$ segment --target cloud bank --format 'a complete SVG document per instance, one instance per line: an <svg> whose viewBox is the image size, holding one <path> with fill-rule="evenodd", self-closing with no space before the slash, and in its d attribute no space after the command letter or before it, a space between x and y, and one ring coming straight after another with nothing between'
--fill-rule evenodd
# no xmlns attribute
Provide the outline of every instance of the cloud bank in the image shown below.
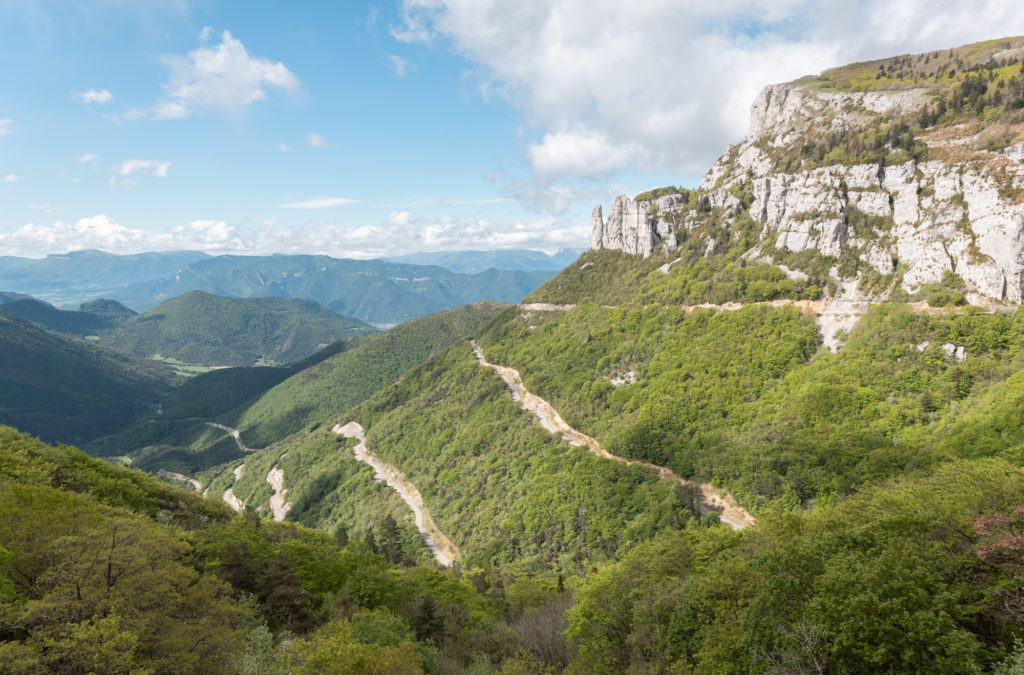
<svg viewBox="0 0 1024 675"><path fill-rule="evenodd" d="M199 250L214 254L225 253L268 255L274 253L297 254L326 254L338 257L371 258L422 251L475 249L480 250L527 248L552 251L566 247L585 247L589 242L589 228L564 220L544 218L528 222L496 223L473 218L446 217L428 220L403 210L390 213L385 221L377 224L348 227L320 220L283 226L274 218L246 231L223 220L195 220L159 233L124 225L104 214L80 219L74 223L58 220L50 224L29 223L10 233L0 234L0 254L34 257L85 249L98 249L117 254L172 250Z"/></svg>

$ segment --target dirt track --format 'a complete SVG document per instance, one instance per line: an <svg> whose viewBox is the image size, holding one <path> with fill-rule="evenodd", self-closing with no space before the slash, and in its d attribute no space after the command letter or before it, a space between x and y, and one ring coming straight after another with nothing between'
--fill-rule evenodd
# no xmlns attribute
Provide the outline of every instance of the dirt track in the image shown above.
<svg viewBox="0 0 1024 675"><path fill-rule="evenodd" d="M486 359L481 349L475 342L470 342L480 364L496 371L508 385L514 400L518 401L523 409L533 413L545 429L552 433L559 434L566 440L575 445L586 446L593 455L626 464L646 466L657 471L661 479L675 481L684 485L694 483L677 475L668 468L637 460L631 460L614 455L603 449L595 439L577 430L564 421L555 409L545 400L528 391L525 387L519 374L515 369L490 363ZM714 511L719 513L722 522L730 525L735 529L742 529L754 523L753 517L726 492L704 482L700 487L704 497L704 504L700 507L703 513Z"/></svg>
<svg viewBox="0 0 1024 675"><path fill-rule="evenodd" d="M413 512L417 528L437 560L446 567L450 567L452 563L460 558L459 550L437 527L425 506L418 490L396 467L386 464L366 448L364 430L360 424L353 421L343 426L338 423L331 431L349 438L356 438L360 441L354 450L356 459L374 468L376 480L385 482L396 491Z"/></svg>

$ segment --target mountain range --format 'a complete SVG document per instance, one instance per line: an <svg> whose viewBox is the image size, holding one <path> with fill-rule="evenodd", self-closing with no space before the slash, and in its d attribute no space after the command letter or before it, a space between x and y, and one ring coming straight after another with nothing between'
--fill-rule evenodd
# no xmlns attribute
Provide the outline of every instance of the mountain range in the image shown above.
<svg viewBox="0 0 1024 675"><path fill-rule="evenodd" d="M0 257L0 289L28 295L58 306L73 306L100 297L118 300L135 311L146 311L165 301L196 289L228 297L280 297L312 300L343 315L380 325L393 325L417 316L483 300L513 303L545 281L562 266L555 262L575 258L571 251L552 258L542 253L529 251L467 252L444 257L454 267L474 272L459 272L432 265L396 263L379 260L354 260L304 255L244 256L211 256L197 252L146 253L122 256L89 250L37 259ZM509 267L494 268L491 263Z"/></svg>

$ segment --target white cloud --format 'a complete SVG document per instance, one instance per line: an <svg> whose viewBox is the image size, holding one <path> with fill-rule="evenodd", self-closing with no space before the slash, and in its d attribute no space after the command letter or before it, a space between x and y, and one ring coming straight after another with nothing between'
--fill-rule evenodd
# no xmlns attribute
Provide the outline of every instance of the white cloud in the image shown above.
<svg viewBox="0 0 1024 675"><path fill-rule="evenodd" d="M306 145L310 147L317 148L322 148L329 147L328 141L322 136L316 133L307 133Z"/></svg>
<svg viewBox="0 0 1024 675"><path fill-rule="evenodd" d="M238 234L237 228L222 220L195 220L183 225L172 228L171 233L174 240L187 247L209 252L222 251L240 251L245 249L247 245Z"/></svg>
<svg viewBox="0 0 1024 675"><path fill-rule="evenodd" d="M135 252L162 248L160 238L146 231L122 226L108 216L101 214L96 216L82 219L73 224L57 221L50 225L37 225L30 223L11 233L0 234L0 250L12 255L36 256L51 253L96 248L112 252Z"/></svg>
<svg viewBox="0 0 1024 675"><path fill-rule="evenodd" d="M53 211L53 206L47 203L39 203L37 204L27 204L26 208L38 210L46 214L51 214Z"/></svg>
<svg viewBox="0 0 1024 675"><path fill-rule="evenodd" d="M164 178L168 176L168 170L171 165L171 161L163 161L134 159L121 162L111 167L111 171L116 174L123 176L129 176L135 174Z"/></svg>
<svg viewBox="0 0 1024 675"><path fill-rule="evenodd" d="M13 119L9 117L0 118L0 137L5 136L9 134L13 131L15 127L15 123Z"/></svg>
<svg viewBox="0 0 1024 675"><path fill-rule="evenodd" d="M153 120L186 119L192 112L182 101L160 101L152 110L150 115ZM138 111L131 109L122 116L126 119L136 119L144 115L144 112L140 115Z"/></svg>
<svg viewBox="0 0 1024 675"><path fill-rule="evenodd" d="M415 71L417 68L406 60L399 56L391 54L393 55L387 55L395 72L398 77L404 77L409 72Z"/></svg>
<svg viewBox="0 0 1024 675"><path fill-rule="evenodd" d="M170 79L164 86L166 97L151 110L150 117L154 119L181 119L210 108L233 116L252 103L268 99L267 90L274 87L292 93L299 89L300 81L283 63L251 56L243 44L228 31L222 31L220 44L209 46L205 44L213 35L212 28L203 28L200 38L204 45L185 55L167 55L161 58L170 71Z"/></svg>
<svg viewBox="0 0 1024 675"><path fill-rule="evenodd" d="M278 145L280 151L284 152L288 152L290 148L285 142L280 142Z"/></svg>
<svg viewBox="0 0 1024 675"><path fill-rule="evenodd" d="M21 179L16 174L10 173L7 174L1 179L3 183L14 183L19 181Z"/></svg>
<svg viewBox="0 0 1024 675"><path fill-rule="evenodd" d="M113 99L113 95L109 90L103 89L90 89L84 92L73 92L72 97L83 103L89 104L94 103L102 105L107 103Z"/></svg>
<svg viewBox="0 0 1024 675"><path fill-rule="evenodd" d="M269 255L273 253L323 253L337 257L373 258L423 250L532 248L552 251L565 247L584 247L589 241L589 226L560 219L542 218L533 221L493 222L471 218L445 217L429 220L405 210L393 211L382 223L351 227L315 220L298 225L280 225L275 217L246 232L223 220L197 219L159 233L123 225L104 213L71 223L58 220L49 225L30 223L11 233L0 233L0 255L36 256L93 248L120 254L166 250L202 250L207 252Z"/></svg>
<svg viewBox="0 0 1024 675"><path fill-rule="evenodd" d="M83 164L95 162L99 159L99 156L93 153L85 153L81 155L74 158L77 163Z"/></svg>
<svg viewBox="0 0 1024 675"><path fill-rule="evenodd" d="M625 168L630 162L630 157L641 151L637 143L617 146L610 142L603 132L580 126L573 128L545 134L541 142L532 144L527 149L527 156L534 171L541 175L572 176L592 176L605 174L617 169Z"/></svg>
<svg viewBox="0 0 1024 675"><path fill-rule="evenodd" d="M864 0L855 4L844 0L719 0L681 3L677 0L520 0L514 4L473 0L403 0L403 24L392 29L392 36L403 42L428 42L443 38L475 65L470 72L482 97L503 97L519 108L525 122L544 138L527 146L527 157L536 171L550 175L595 175L620 169L671 170L690 176L703 173L730 142L739 141L746 133L749 107L761 87L853 61L954 46L980 40L1024 33L1024 14L1015 0L981 0L975 4L952 0ZM600 158L602 150L625 154L623 159ZM586 171L586 158L595 158L595 167Z"/></svg>
<svg viewBox="0 0 1024 675"><path fill-rule="evenodd" d="M347 204L358 203L359 200L346 198L334 197L327 197L287 203L279 204L277 208L302 209L315 209L328 208Z"/></svg>
<svg viewBox="0 0 1024 675"><path fill-rule="evenodd" d="M318 252L338 257L375 258L426 250L442 250L531 248L552 251L566 247L585 247L590 243L589 223L581 224L562 219L542 218L533 221L500 223L471 218L444 217L430 220L414 216L410 211L401 210L390 213L386 221L377 225L346 227L314 220L299 226L280 226L276 224L264 224L249 241L249 252L309 253Z"/></svg>

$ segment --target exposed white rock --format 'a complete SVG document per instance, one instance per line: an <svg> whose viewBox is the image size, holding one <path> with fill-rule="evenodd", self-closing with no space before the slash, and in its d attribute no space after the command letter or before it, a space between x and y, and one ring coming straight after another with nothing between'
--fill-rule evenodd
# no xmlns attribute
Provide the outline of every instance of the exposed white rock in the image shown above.
<svg viewBox="0 0 1024 675"><path fill-rule="evenodd" d="M649 213L649 206L645 203L637 203L625 196L619 196L614 199L609 209L608 220L603 219L600 204L592 212L592 247L596 249L616 249L631 254L649 255L661 240L657 233L657 224Z"/></svg>
<svg viewBox="0 0 1024 675"><path fill-rule="evenodd" d="M771 152L799 141L803 133L826 125L834 129L859 127L882 114L912 112L928 102L927 94L920 90L855 93L826 93L796 84L766 86L751 107L750 134L743 143L730 147L706 174L699 195L726 220L738 213L740 202L729 188L744 186L753 196L749 214L762 225L762 237L772 239L776 248L796 252L810 250L835 258L854 247L859 257L883 276L901 271L903 288L912 292L952 270L966 281L968 296L1018 302L1024 300L1024 206L1015 196L1024 190L1024 142L991 154L994 163L907 162L892 166L839 164L787 173L774 165ZM612 202L607 222L601 216L601 207L594 208L593 248L609 248L648 256L655 246L676 247L675 221L688 228L701 224L703 216L692 211L672 220L666 216L686 207L682 195L669 195L648 203L618 197ZM850 227L851 222L864 223L859 214L875 217L874 229ZM714 251L714 240L707 240L705 255ZM948 144L959 140L928 140L933 144ZM969 141L974 132L964 129Z"/></svg>

